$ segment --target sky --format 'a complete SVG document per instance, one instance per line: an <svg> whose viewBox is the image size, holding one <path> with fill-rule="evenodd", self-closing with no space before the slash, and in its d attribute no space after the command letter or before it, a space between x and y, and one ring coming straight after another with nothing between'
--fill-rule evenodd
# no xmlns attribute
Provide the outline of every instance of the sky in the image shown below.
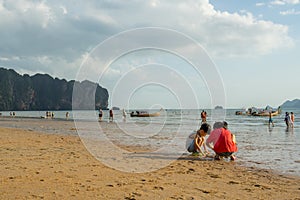
<svg viewBox="0 0 300 200"><path fill-rule="evenodd" d="M156 0L143 1L133 0L92 0L88 1L78 0L59 1L33 0L0 0L0 66L14 70L21 74L47 73L54 77L80 81L87 79L98 83L109 90L110 98L108 105L129 108L212 108L218 104L227 108L260 107L270 106L277 107L285 101L300 98L298 87L300 70L298 57L300 53L300 0L270 0L266 1L248 0L229 0L225 1L215 0L188 0L184 1L174 0L170 1Z"/></svg>

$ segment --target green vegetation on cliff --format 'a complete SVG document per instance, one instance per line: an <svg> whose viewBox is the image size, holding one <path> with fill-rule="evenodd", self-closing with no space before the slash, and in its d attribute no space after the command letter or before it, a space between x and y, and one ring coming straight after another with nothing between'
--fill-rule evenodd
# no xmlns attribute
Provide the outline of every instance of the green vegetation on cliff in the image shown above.
<svg viewBox="0 0 300 200"><path fill-rule="evenodd" d="M75 104L75 109L99 109L99 108L106 109L108 105L108 91L97 84L89 81L78 82L73 80L68 82L64 79L53 78L46 74L37 74L32 76L26 75L20 75L11 69L0 68L0 110L4 111L15 110L72 110L72 101L73 87L76 83L76 88L81 88L82 92L81 94L83 98L92 97L95 99L93 108L92 108L83 101L80 102L81 105ZM88 90L89 94L85 94ZM91 90L95 92L91 94Z"/></svg>
<svg viewBox="0 0 300 200"><path fill-rule="evenodd" d="M289 109L296 108L300 108L300 99L295 99L291 101L289 100L285 101L281 106L282 108Z"/></svg>

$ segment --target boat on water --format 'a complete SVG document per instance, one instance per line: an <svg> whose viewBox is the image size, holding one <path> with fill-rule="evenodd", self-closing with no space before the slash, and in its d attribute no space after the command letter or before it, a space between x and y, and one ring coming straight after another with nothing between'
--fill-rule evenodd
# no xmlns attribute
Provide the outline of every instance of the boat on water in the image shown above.
<svg viewBox="0 0 300 200"><path fill-rule="evenodd" d="M236 111L236 113L234 114L239 115L256 116L263 116L261 117L267 116L265 117L269 116L270 111L271 112L271 116L276 116L280 114L281 114L281 109L279 106L277 110L274 110L268 107L265 108L267 109L259 109L252 107L245 111Z"/></svg>
<svg viewBox="0 0 300 200"><path fill-rule="evenodd" d="M132 117L155 117L160 116L160 112L162 109L160 111L152 113L148 113L147 111L139 111L131 112L130 115Z"/></svg>
<svg viewBox="0 0 300 200"><path fill-rule="evenodd" d="M269 116L270 111L261 111L263 112L256 113L256 112L251 115L255 116ZM280 114L281 113L281 109L280 111L279 109L275 111L271 111L271 116L276 116Z"/></svg>
<svg viewBox="0 0 300 200"><path fill-rule="evenodd" d="M250 114L246 111L239 111L241 110L235 112L236 115L252 115Z"/></svg>

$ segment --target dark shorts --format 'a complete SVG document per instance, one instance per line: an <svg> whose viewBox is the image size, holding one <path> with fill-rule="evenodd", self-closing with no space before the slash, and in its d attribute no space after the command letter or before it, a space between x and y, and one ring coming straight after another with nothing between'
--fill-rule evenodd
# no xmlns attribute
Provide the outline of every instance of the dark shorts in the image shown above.
<svg viewBox="0 0 300 200"><path fill-rule="evenodd" d="M215 154L221 157L227 157L231 156L234 152L225 152L221 153L217 153Z"/></svg>

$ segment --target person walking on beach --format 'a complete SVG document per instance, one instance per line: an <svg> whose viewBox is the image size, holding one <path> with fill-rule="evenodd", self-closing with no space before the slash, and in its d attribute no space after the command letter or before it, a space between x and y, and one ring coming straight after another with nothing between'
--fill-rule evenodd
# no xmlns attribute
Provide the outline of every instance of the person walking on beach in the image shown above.
<svg viewBox="0 0 300 200"><path fill-rule="evenodd" d="M100 109L99 112L99 121L101 122L102 121L103 113L102 109Z"/></svg>
<svg viewBox="0 0 300 200"><path fill-rule="evenodd" d="M69 117L69 112L66 112L66 119L70 118Z"/></svg>
<svg viewBox="0 0 300 200"><path fill-rule="evenodd" d="M210 129L210 125L206 123L203 123L200 128L197 132L193 141L188 148L188 151L194 153L192 154L197 154L201 153L204 156L206 156L208 153L205 143L205 137L209 131ZM201 147L203 147L204 151L203 151Z"/></svg>
<svg viewBox="0 0 300 200"><path fill-rule="evenodd" d="M270 127L271 122L273 127L274 127L274 123L272 117L272 111L270 111L269 114L269 127Z"/></svg>
<svg viewBox="0 0 300 200"><path fill-rule="evenodd" d="M126 118L127 114L124 108L122 111L123 119L123 121L126 122Z"/></svg>
<svg viewBox="0 0 300 200"><path fill-rule="evenodd" d="M111 121L112 123L113 119L113 110L111 108L109 111L109 121Z"/></svg>
<svg viewBox="0 0 300 200"><path fill-rule="evenodd" d="M207 115L206 111L202 110L201 115L202 124L203 123L207 122L206 121Z"/></svg>
<svg viewBox="0 0 300 200"><path fill-rule="evenodd" d="M295 113L291 112L291 127L294 128L294 120L295 116L294 118L294 114Z"/></svg>

